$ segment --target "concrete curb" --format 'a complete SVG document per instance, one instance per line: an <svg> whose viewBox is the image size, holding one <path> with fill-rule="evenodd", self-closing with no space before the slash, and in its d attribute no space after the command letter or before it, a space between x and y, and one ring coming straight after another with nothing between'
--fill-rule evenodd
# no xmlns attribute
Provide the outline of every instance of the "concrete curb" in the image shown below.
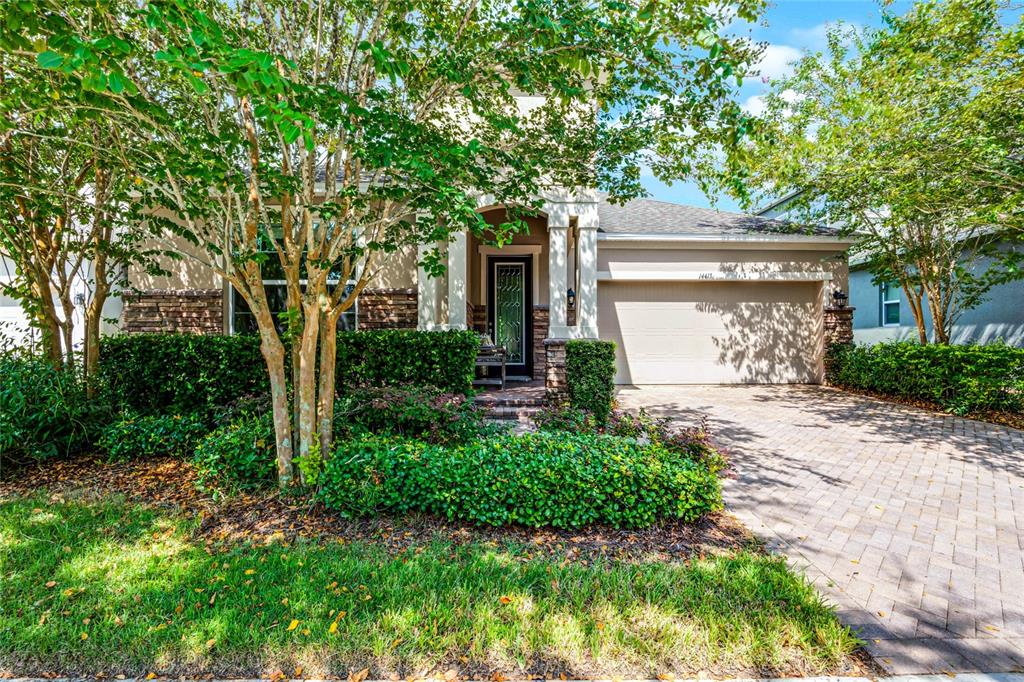
<svg viewBox="0 0 1024 682"><path fill-rule="evenodd" d="M874 682L880 680L890 682L1024 682L1024 673L962 673L960 674L935 674L880 676L876 678L829 676L786 678L674 678L669 682ZM179 682L344 682L343 678L328 680L314 678L286 679L273 681L268 678L235 678L225 679L156 677L151 680L144 678L106 678L120 682L158 682L163 680ZM96 682L94 678L76 678L72 677L52 678L23 678L0 678L4 682ZM528 682L666 682L665 680L613 678L597 678L585 680L532 680ZM409 678L403 682L444 682L444 678ZM362 682L395 682L392 680L365 680ZM510 677L504 682L527 682Z"/></svg>

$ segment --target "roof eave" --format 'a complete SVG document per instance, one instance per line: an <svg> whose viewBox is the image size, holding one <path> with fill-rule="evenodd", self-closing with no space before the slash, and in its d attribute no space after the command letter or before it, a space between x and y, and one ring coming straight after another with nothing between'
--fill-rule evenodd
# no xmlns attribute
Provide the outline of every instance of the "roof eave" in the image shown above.
<svg viewBox="0 0 1024 682"><path fill-rule="evenodd" d="M598 233L598 241L617 244L664 244L729 246L772 245L776 247L798 246L835 249L844 250L855 243L852 239L830 235L780 234L733 234L635 233Z"/></svg>

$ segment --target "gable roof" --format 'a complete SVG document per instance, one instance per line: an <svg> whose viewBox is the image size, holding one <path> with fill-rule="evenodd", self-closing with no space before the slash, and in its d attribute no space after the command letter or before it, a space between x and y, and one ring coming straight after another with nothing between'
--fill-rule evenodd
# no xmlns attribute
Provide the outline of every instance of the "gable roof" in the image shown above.
<svg viewBox="0 0 1024 682"><path fill-rule="evenodd" d="M644 198L631 200L623 204L613 204L608 201L608 196L602 193L598 202L599 232L610 234L633 234L740 235L763 234L795 234L829 236L838 236L838 230L820 226L807 226L753 215L702 208Z"/></svg>

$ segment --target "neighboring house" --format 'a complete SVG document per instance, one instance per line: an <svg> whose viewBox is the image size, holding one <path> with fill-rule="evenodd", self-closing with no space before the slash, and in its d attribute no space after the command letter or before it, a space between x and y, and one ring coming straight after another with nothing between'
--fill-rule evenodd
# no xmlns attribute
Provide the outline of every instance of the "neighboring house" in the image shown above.
<svg viewBox="0 0 1024 682"><path fill-rule="evenodd" d="M396 253L363 293L341 325L345 328L477 329L507 348L509 375L558 383L564 369L564 343L571 338L605 338L617 342L617 384L820 382L826 333L842 335L843 315L830 309L834 290L847 288L846 242L832 234L791 234L781 221L641 199L617 207L595 192L558 192L546 197L541 216L528 219L529 233L515 236L510 245L496 249L465 233L456 234L447 246L447 274L431 279L418 267L415 248ZM172 276L154 277L132 271L129 283L141 293L125 302L121 328L127 332L171 330L228 334L253 327L243 302L214 272L187 258L165 263ZM506 219L503 206L483 205L478 210L493 225ZM269 274L267 287L281 287Z"/></svg>
<svg viewBox="0 0 1024 682"><path fill-rule="evenodd" d="M849 266L849 306L853 307L853 333L855 341L870 344L891 340L918 340L916 324L904 293L897 284L877 283L863 262L855 259ZM1011 345L1024 347L1024 279L993 287L981 304L963 313L952 327L951 342L957 344L972 343L989 343L1000 339ZM758 216L783 220L790 219L789 206L796 195L790 194L758 211ZM926 314L926 328L931 339L932 332L931 318ZM982 258L978 264L979 270L984 270L989 262ZM1022 248L1003 242L999 248Z"/></svg>

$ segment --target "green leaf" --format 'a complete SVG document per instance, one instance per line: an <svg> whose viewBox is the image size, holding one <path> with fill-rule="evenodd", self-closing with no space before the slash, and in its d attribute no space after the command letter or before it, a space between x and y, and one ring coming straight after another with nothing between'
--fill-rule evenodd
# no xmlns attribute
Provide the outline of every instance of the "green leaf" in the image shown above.
<svg viewBox="0 0 1024 682"><path fill-rule="evenodd" d="M37 61L40 66L45 69L57 69L63 64L64 60L63 56L53 51L46 51L37 55Z"/></svg>

